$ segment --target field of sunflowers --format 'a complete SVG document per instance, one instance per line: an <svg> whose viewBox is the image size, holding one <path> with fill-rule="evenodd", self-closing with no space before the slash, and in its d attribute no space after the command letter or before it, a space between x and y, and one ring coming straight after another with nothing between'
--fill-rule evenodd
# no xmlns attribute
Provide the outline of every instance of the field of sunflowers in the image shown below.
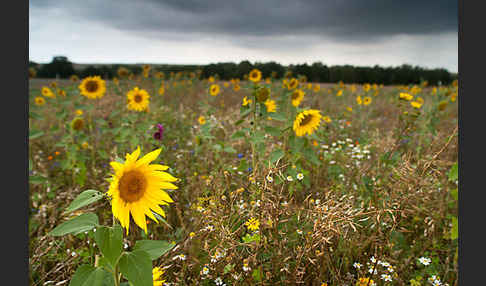
<svg viewBox="0 0 486 286"><path fill-rule="evenodd" d="M243 78L221 81L217 75L202 79L199 72L163 74L146 65L141 75L135 75L121 68L114 80L105 80L98 76L61 80L29 78L29 273L31 285L130 285L134 286L175 285L457 285L458 132L457 81L448 86L429 86L427 81L407 86L386 86L375 84L312 83L301 76L288 73L283 79L263 78L260 70L253 70Z"/></svg>

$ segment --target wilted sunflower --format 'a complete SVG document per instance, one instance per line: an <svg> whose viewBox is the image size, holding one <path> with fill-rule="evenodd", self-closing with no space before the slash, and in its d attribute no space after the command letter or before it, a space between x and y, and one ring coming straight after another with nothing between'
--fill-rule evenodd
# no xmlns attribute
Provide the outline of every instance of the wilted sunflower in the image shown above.
<svg viewBox="0 0 486 286"><path fill-rule="evenodd" d="M156 159L162 150L160 149L153 151L138 159L140 155L140 148L139 147L131 154L126 153L126 159L124 163L113 161L110 164L115 172L112 176L110 185L107 194L112 198L111 202L113 215L120 221L121 226L125 228L128 235L130 220L130 214L137 225L147 233L147 225L146 216L157 222L158 222L153 212L158 213L165 218L165 213L159 205L167 205L173 201L167 193L162 189L177 189L178 187L169 182L175 182L177 179L168 173L162 172L170 168L161 164L149 164Z"/></svg>
<svg viewBox="0 0 486 286"><path fill-rule="evenodd" d="M103 97L106 91L106 87L105 82L100 76L94 76L90 77L85 77L79 86L80 91L82 95L90 99L94 99Z"/></svg>
<svg viewBox="0 0 486 286"><path fill-rule="evenodd" d="M363 98L363 105L365 105L365 106L370 104L372 102L372 98L368 96L367 96Z"/></svg>
<svg viewBox="0 0 486 286"><path fill-rule="evenodd" d="M258 82L260 81L262 76L261 71L260 71L257 69L252 69L254 70L250 71L249 75L249 79L253 82Z"/></svg>
<svg viewBox="0 0 486 286"><path fill-rule="evenodd" d="M150 97L147 91L143 89L138 89L140 88L136 87L135 88L129 91L126 96L127 96L127 107L128 109L141 112L147 110L147 109L149 105L149 99Z"/></svg>
<svg viewBox="0 0 486 286"><path fill-rule="evenodd" d="M204 125L206 122L206 120L204 116L200 116L198 119L198 121L200 125Z"/></svg>
<svg viewBox="0 0 486 286"><path fill-rule="evenodd" d="M296 107L299 106L304 97L305 93L305 92L299 89L297 89L292 92L291 99L292 105Z"/></svg>
<svg viewBox="0 0 486 286"><path fill-rule="evenodd" d="M42 86L41 92L43 96L50 98L54 98L56 97L54 93L53 93L49 87L44 86L43 88Z"/></svg>
<svg viewBox="0 0 486 286"><path fill-rule="evenodd" d="M36 105L40 106L44 105L46 101L45 100L43 97L38 96L37 98L36 96L34 100Z"/></svg>
<svg viewBox="0 0 486 286"><path fill-rule="evenodd" d="M129 73L129 70L123 67L119 67L117 71L117 73L120 78L124 78L128 77Z"/></svg>
<svg viewBox="0 0 486 286"><path fill-rule="evenodd" d="M215 96L219 94L220 90L220 86L217 84L212 84L210 87L210 94L211 96Z"/></svg>
<svg viewBox="0 0 486 286"><path fill-rule="evenodd" d="M83 129L84 127L84 119L81 117L75 117L71 122L71 128L76 131L79 131Z"/></svg>
<svg viewBox="0 0 486 286"><path fill-rule="evenodd" d="M269 112L276 112L276 108L277 108L275 101L276 100L267 99L264 103L266 107L268 113Z"/></svg>
<svg viewBox="0 0 486 286"><path fill-rule="evenodd" d="M302 136L306 134L311 135L319 126L322 115L321 115L319 110L310 109L299 113L296 117L293 125L293 129L298 137Z"/></svg>
<svg viewBox="0 0 486 286"><path fill-rule="evenodd" d="M259 87L257 91L256 98L258 102L265 102L269 97L270 93L270 89L266 87Z"/></svg>
<svg viewBox="0 0 486 286"><path fill-rule="evenodd" d="M37 76L36 75L37 73L35 68L31 67L29 67L28 71L29 75L29 78L33 78Z"/></svg>

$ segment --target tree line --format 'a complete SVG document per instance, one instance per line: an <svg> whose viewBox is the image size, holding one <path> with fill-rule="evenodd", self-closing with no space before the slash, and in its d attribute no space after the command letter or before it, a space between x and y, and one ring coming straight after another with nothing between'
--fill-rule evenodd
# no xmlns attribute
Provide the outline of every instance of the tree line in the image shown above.
<svg viewBox="0 0 486 286"><path fill-rule="evenodd" d="M272 61L264 63L256 62L242 61L238 63L229 62L223 63L214 63L206 65L152 65L152 70L162 72L167 76L171 73L186 73L200 71L200 78L204 79L214 75L221 80L229 80L233 78L243 79L253 68L260 69L263 78L271 77L279 79L289 75L296 77L303 76L311 82L335 83L341 81L345 83L374 83L387 85L396 84L417 84L425 80L432 85L441 84L446 85L457 79L457 74L442 68L430 69L405 64L394 67L384 67L377 65L372 67L347 65L340 65L328 66L320 62L315 62L310 65L306 63L286 66ZM99 75L106 79L111 79L117 76L117 72L120 67L124 67L135 75L142 74L142 64L114 64L90 65L83 68L75 69L73 63L63 56L53 57L51 63L41 64L29 61L29 68L35 69L37 78L68 78L74 74L81 78L95 75Z"/></svg>

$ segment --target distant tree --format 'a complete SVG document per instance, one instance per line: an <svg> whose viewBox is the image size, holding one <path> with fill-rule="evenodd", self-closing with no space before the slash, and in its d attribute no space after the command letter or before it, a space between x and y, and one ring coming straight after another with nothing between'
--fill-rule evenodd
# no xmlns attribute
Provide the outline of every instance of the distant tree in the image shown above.
<svg viewBox="0 0 486 286"><path fill-rule="evenodd" d="M55 56L50 63L46 64L40 66L37 76L41 78L54 78L58 77L63 78L67 78L76 72L74 71L73 64L69 61L67 57L63 56Z"/></svg>

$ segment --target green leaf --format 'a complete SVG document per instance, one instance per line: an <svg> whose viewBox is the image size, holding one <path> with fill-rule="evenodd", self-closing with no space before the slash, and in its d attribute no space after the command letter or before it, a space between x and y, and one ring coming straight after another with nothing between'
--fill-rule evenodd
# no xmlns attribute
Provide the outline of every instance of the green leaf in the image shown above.
<svg viewBox="0 0 486 286"><path fill-rule="evenodd" d="M245 132L243 130L239 130L232 134L231 139L235 140L243 138L245 138Z"/></svg>
<svg viewBox="0 0 486 286"><path fill-rule="evenodd" d="M457 188L450 191L451 196L455 199L456 202L458 199L458 190Z"/></svg>
<svg viewBox="0 0 486 286"><path fill-rule="evenodd" d="M32 140L42 136L43 134L44 136L44 132L40 130L29 130L29 140Z"/></svg>
<svg viewBox="0 0 486 286"><path fill-rule="evenodd" d="M72 233L77 234L83 232L88 231L99 225L99 221L97 215L93 213L85 213L74 218L59 225L50 232L49 235L54 236L61 236Z"/></svg>
<svg viewBox="0 0 486 286"><path fill-rule="evenodd" d="M262 278L261 274L260 269L254 269L252 275L253 279L258 282L260 282Z"/></svg>
<svg viewBox="0 0 486 286"><path fill-rule="evenodd" d="M278 113L270 113L269 117L273 119L272 120L280 121L283 122L287 120L284 114L280 113L276 112Z"/></svg>
<svg viewBox="0 0 486 286"><path fill-rule="evenodd" d="M224 152L231 153L236 153L236 151L233 147L229 146L224 147Z"/></svg>
<svg viewBox="0 0 486 286"><path fill-rule="evenodd" d="M116 262L118 258L121 254L123 249L123 234L121 226L117 225L112 227L100 226L94 234L95 240L97 244L103 255L114 268L116 266Z"/></svg>
<svg viewBox="0 0 486 286"><path fill-rule="evenodd" d="M140 250L135 251L123 253L119 261L120 272L135 286L153 286L152 271L152 262L149 255L146 251Z"/></svg>
<svg viewBox="0 0 486 286"><path fill-rule="evenodd" d="M43 117L38 114L32 111L29 112L29 117L33 119L38 120L43 119L41 118Z"/></svg>
<svg viewBox="0 0 486 286"><path fill-rule="evenodd" d="M176 245L170 243L166 241L156 240L137 240L133 249L134 251L139 250L146 251L149 255L152 261L153 260L158 259L158 258L166 253Z"/></svg>
<svg viewBox="0 0 486 286"><path fill-rule="evenodd" d="M227 274L229 272L233 270L234 266L234 264L227 264L224 268L224 273L222 274Z"/></svg>
<svg viewBox="0 0 486 286"><path fill-rule="evenodd" d="M69 286L110 286L114 285L114 280L112 274L108 272L101 268L95 268L89 265L82 265L77 269L70 282Z"/></svg>
<svg viewBox="0 0 486 286"><path fill-rule="evenodd" d="M265 126L264 131L265 129L265 132L273 136L276 136L277 137L281 135L281 133L280 129L275 127L269 126Z"/></svg>
<svg viewBox="0 0 486 286"><path fill-rule="evenodd" d="M47 178L46 178L42 176L36 175L34 176L29 176L29 182L33 184L41 184L47 181Z"/></svg>
<svg viewBox="0 0 486 286"><path fill-rule="evenodd" d="M284 156L285 153L284 152L282 149L277 149L273 151L272 151L269 156L270 163L273 164L279 159Z"/></svg>
<svg viewBox="0 0 486 286"><path fill-rule="evenodd" d="M264 136L265 136L263 132L259 131L255 131L252 135L250 139L250 141L254 144L263 143L264 141Z"/></svg>
<svg viewBox="0 0 486 286"><path fill-rule="evenodd" d="M458 179L458 163L456 162L451 168L449 171L448 175L449 181L454 182Z"/></svg>
<svg viewBox="0 0 486 286"><path fill-rule="evenodd" d="M75 200L72 201L65 211L65 213L68 213L90 204L99 200L103 197L103 193L100 192L96 190L85 190L77 196Z"/></svg>
<svg viewBox="0 0 486 286"><path fill-rule="evenodd" d="M31 171L33 167L33 164L31 159L29 157L29 171Z"/></svg>
<svg viewBox="0 0 486 286"><path fill-rule="evenodd" d="M450 235L451 240L454 240L458 238L458 219L455 217L452 218L452 222L451 237Z"/></svg>

